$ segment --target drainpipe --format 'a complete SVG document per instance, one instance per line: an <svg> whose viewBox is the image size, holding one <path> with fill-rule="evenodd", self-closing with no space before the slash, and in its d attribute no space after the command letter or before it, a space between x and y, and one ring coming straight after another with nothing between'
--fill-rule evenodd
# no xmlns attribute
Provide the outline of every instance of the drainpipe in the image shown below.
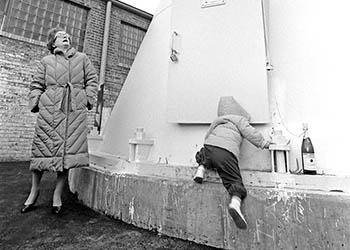
<svg viewBox="0 0 350 250"><path fill-rule="evenodd" d="M271 64L269 51L269 47L268 34L267 21L266 12L268 8L265 7L265 4L269 4L265 1L267 0L261 0L262 13L263 23L264 34L265 48L266 63L266 67L267 71L272 71L273 69L273 65Z"/></svg>
<svg viewBox="0 0 350 250"><path fill-rule="evenodd" d="M106 14L104 32L101 61L100 71L99 86L98 97L98 101L96 109L96 113L99 114L98 118L98 124L97 128L100 135L101 132L103 104L103 96L105 79L106 71L107 55L109 31L111 13L112 1L108 1L106 7Z"/></svg>
<svg viewBox="0 0 350 250"><path fill-rule="evenodd" d="M5 5L3 11L4 14L2 19L1 24L0 31L3 31L5 23L6 20L7 22L6 18L7 20L8 11L10 3L9 1L6 2L5 0Z"/></svg>

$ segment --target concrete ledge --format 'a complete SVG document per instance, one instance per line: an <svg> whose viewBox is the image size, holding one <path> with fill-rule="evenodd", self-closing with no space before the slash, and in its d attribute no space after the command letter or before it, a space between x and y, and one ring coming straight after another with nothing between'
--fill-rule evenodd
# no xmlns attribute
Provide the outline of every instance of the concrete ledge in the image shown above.
<svg viewBox="0 0 350 250"><path fill-rule="evenodd" d="M350 194L350 176L313 175L299 175L284 173L277 173L243 170L242 177L246 186L277 188L293 189L311 191L342 192ZM106 154L99 152L94 152L90 154L90 167L94 168L98 170L106 171L113 174L133 174L141 176L149 176L171 178L182 179L191 181L197 167L163 164L157 164L150 162L131 162L112 155ZM221 183L221 179L215 171L206 171L205 182Z"/></svg>
<svg viewBox="0 0 350 250"><path fill-rule="evenodd" d="M126 222L145 229L155 230L163 234L220 248L231 249L350 249L350 197L349 193L328 192L315 190L309 191L285 188L279 184L273 187L252 185L248 183L248 195L243 206L243 212L246 216L248 221L248 231L237 230L226 210L229 199L228 195L214 173L210 173L209 180L201 185L192 182L192 175L195 170L189 167L169 166L153 164L138 164L116 159L99 156L104 161L99 161L92 157L92 167L71 170L69 180L71 189L87 206ZM253 173L244 173L245 177L255 183L259 182L276 184L275 180L264 180L258 179L272 173L259 173L259 178L254 178ZM109 166L98 166L95 162L109 162ZM307 182L310 176L296 176Z"/></svg>

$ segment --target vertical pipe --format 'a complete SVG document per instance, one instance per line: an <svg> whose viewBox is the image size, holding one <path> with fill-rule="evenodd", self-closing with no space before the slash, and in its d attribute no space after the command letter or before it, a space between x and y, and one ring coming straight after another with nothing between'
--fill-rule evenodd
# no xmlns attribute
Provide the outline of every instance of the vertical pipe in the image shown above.
<svg viewBox="0 0 350 250"><path fill-rule="evenodd" d="M4 26L5 20L7 16L6 14L2 16L4 17L3 18L1 24L0 31L2 31Z"/></svg>
<svg viewBox="0 0 350 250"><path fill-rule="evenodd" d="M268 36L266 16L266 9L264 1L266 0L261 0L262 15L263 23L264 35L265 47L265 51L266 63L267 69L268 71L273 69L270 61L269 46Z"/></svg>
<svg viewBox="0 0 350 250"><path fill-rule="evenodd" d="M105 80L106 70L107 58L107 54L109 38L109 32L110 22L111 12L112 2L108 0L106 7L106 15L105 20L104 33L102 49L101 64L100 69L99 86L98 97L98 101L96 109L96 114L100 114L97 118L97 128L99 133L101 133L102 118L103 106L103 95Z"/></svg>
<svg viewBox="0 0 350 250"><path fill-rule="evenodd" d="M4 13L3 18L1 22L0 32L1 31L3 31L5 25L5 21L8 21L6 20L8 15L9 15L10 1L7 1L5 4L4 9Z"/></svg>
<svg viewBox="0 0 350 250"><path fill-rule="evenodd" d="M111 11L112 2L110 1L107 2L106 11L106 16L105 20L104 33L102 51L101 63L100 72L100 79L99 83L100 85L104 84L105 80L106 66L107 56L108 42L110 21Z"/></svg>

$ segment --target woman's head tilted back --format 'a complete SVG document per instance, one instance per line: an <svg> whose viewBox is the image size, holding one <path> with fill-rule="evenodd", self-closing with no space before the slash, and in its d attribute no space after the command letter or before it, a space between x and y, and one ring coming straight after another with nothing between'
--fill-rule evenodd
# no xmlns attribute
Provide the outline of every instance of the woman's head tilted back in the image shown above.
<svg viewBox="0 0 350 250"><path fill-rule="evenodd" d="M222 98L221 96L218 106L218 110L217 112L218 116L229 115L235 115L242 116L248 119L249 121L250 117L250 116L248 112L235 100L233 96L223 96Z"/></svg>
<svg viewBox="0 0 350 250"><path fill-rule="evenodd" d="M70 37L63 28L57 27L50 29L48 33L48 38L47 47L49 51L53 54L56 47L57 47L56 40L59 39L65 39L67 40L66 45L67 43L69 47L71 44L71 39ZM66 41L64 40L63 40L64 42ZM58 41L61 42L63 41Z"/></svg>

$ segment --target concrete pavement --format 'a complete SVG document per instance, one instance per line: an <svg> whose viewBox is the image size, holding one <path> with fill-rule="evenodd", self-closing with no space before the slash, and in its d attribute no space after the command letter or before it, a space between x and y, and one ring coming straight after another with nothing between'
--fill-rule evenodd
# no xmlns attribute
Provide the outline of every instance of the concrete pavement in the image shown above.
<svg viewBox="0 0 350 250"><path fill-rule="evenodd" d="M17 249L24 250L44 250L57 249L61 250L104 249L126 249L135 250L144 249L173 250L214 250L214 248L160 235L156 233L141 229L98 213L86 207L77 201L76 197L70 192L67 184L63 196L64 213L59 216L51 214L51 203L52 195L55 183L55 173L45 173L42 180L40 195L37 202L37 206L35 210L26 214L21 214L20 209L30 189L31 174L28 168L29 162L11 162L9 163L0 163L0 250L7 250Z"/></svg>

